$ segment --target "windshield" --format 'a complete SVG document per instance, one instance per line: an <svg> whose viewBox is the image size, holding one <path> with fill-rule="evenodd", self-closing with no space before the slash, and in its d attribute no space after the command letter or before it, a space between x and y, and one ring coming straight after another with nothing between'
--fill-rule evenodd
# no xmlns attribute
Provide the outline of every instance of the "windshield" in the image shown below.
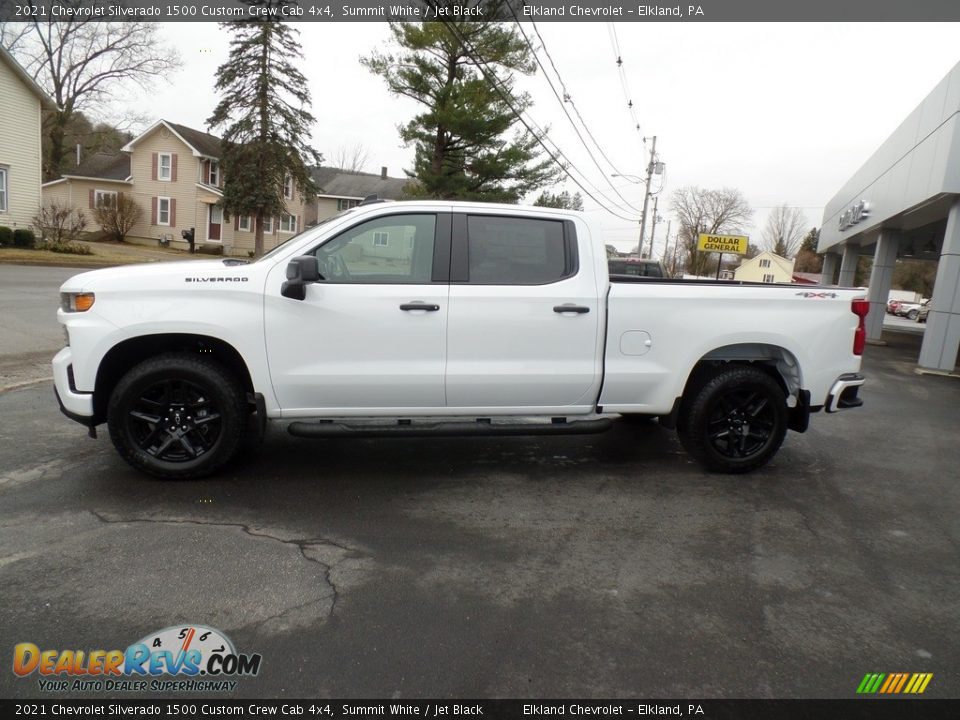
<svg viewBox="0 0 960 720"><path fill-rule="evenodd" d="M348 209L322 220L317 223L286 239L266 253L254 262L261 262L270 258L276 254L288 243L306 233L314 230L319 227L350 213L354 209Z"/></svg>

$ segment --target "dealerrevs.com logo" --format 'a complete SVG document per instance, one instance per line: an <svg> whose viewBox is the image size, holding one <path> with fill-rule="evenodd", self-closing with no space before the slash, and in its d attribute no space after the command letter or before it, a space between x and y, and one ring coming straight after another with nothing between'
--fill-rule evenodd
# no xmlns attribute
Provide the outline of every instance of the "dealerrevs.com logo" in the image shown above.
<svg viewBox="0 0 960 720"><path fill-rule="evenodd" d="M218 630L199 625L169 627L149 635L122 650L68 650L42 649L33 643L23 642L14 647L13 672L22 679L37 675L39 690L47 692L80 691L134 692L139 691L231 691L236 689L239 677L256 676L260 670L261 654L239 654L230 639Z"/></svg>

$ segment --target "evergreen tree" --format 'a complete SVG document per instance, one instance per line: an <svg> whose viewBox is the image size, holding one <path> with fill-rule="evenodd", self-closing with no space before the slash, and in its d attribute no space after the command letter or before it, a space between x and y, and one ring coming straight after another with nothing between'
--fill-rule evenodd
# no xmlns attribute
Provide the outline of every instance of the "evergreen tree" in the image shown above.
<svg viewBox="0 0 960 720"><path fill-rule="evenodd" d="M567 190L554 194L544 191L533 203L535 206L582 211L584 209L582 195L578 192L571 195Z"/></svg>
<svg viewBox="0 0 960 720"><path fill-rule="evenodd" d="M283 187L287 176L292 177L296 192L306 197L315 191L308 164L320 165L322 156L306 143L315 119L309 111L311 101L306 79L298 68L303 59L297 30L270 17L259 18L220 24L232 34L229 59L218 68L216 87L222 98L208 121L209 128L223 127L221 161L224 173L223 206L228 214L250 215L255 218L255 257L263 253L263 224L265 219L287 213ZM285 3L272 0L261 0L250 5L277 7Z"/></svg>
<svg viewBox="0 0 960 720"><path fill-rule="evenodd" d="M383 77L392 94L408 97L423 105L423 111L398 129L404 142L415 147L414 167L406 173L418 181L416 185L420 196L445 199L465 199L498 202L516 202L523 196L558 179L559 168L539 151L538 138L522 126L517 114L526 111L533 103L527 94L514 91L514 74L533 75L536 67L528 47L511 24L488 21L391 23L390 27L397 54L375 52L360 61L374 73ZM499 2L493 2L486 9L496 17ZM474 65L475 60L480 61L487 76Z"/></svg>
<svg viewBox="0 0 960 720"><path fill-rule="evenodd" d="M813 227L806 235L801 244L795 260L795 271L799 272L820 273L822 270L823 260L823 256L817 254L817 246L819 238L819 230Z"/></svg>

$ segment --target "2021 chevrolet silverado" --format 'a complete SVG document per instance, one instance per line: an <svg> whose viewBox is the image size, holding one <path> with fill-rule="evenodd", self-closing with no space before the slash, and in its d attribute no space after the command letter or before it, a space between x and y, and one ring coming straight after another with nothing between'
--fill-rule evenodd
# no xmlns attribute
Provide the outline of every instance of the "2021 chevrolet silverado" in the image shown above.
<svg viewBox="0 0 960 720"><path fill-rule="evenodd" d="M420 201L363 205L334 217L250 263L228 259L118 267L79 274L63 284L58 319L67 328L68 344L53 360L56 390L63 412L91 429L105 422L118 452L134 467L162 478L198 477L215 471L235 455L253 419L290 420L290 433L310 437L445 434L536 434L603 431L617 415L656 416L664 426L676 428L687 451L709 470L743 473L763 465L777 452L788 429L804 432L811 412L857 407L867 304L862 290L609 276L605 248L598 229L581 213L535 207Z"/></svg>

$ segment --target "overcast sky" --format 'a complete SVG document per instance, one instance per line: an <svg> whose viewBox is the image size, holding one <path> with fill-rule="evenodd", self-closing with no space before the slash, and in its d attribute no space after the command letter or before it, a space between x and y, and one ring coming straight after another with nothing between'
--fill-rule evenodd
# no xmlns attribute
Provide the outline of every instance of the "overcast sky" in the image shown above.
<svg viewBox="0 0 960 720"><path fill-rule="evenodd" d="M686 185L739 188L755 209L753 227L745 229L758 244L768 209L782 203L803 208L812 227L821 225L823 206L889 134L960 59L958 24L843 24L627 23L615 24L631 98L644 135L658 135L657 151L668 168L659 208L664 220L657 228L657 257L662 253L671 191ZM369 172L386 165L394 177L412 165L413 149L402 147L396 128L417 112L414 101L389 96L383 81L358 64L359 57L388 43L387 23L298 23L317 123L313 137L315 147L329 157L339 146L362 143L370 151ZM608 157L625 174L643 175L647 159L625 101L607 23L542 22L537 25L574 102ZM215 69L227 56L228 35L214 24L166 24L163 35L182 52L183 70L136 101L138 112L202 129L216 102L213 88ZM539 125L551 125L551 137L582 172L613 201L623 204L606 182L608 178L636 208L642 207L642 186L606 177L589 159L541 73L520 83L536 100L530 114ZM585 208L601 220L607 241L626 251L636 245L638 222L613 217L585 197ZM620 212L631 217L640 215L628 209Z"/></svg>

